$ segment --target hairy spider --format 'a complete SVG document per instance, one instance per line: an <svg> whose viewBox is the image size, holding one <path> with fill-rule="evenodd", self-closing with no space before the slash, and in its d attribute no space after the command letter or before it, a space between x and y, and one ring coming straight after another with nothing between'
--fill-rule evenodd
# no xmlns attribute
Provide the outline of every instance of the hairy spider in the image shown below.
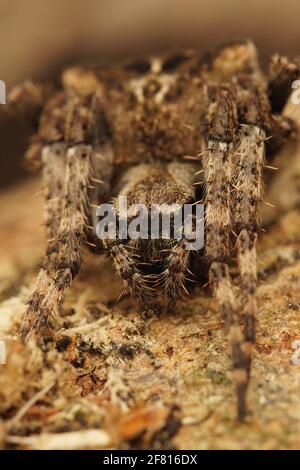
<svg viewBox="0 0 300 470"><path fill-rule="evenodd" d="M145 308L170 308L178 296L186 291L185 278L195 260L208 267L208 278L226 326L231 349L238 402L238 417L243 418L246 413L246 395L250 374L252 349L255 342L256 304L256 244L259 228L259 208L262 198L264 164L270 160L296 128L293 122L281 114L290 92L292 82L299 74L298 64L278 55L272 58L267 75L259 68L255 46L249 40L225 45L209 56L202 58L192 51L161 55L109 67L67 69L63 74L60 85L26 83L10 91L8 108L38 124L25 158L32 167L42 166L46 197L46 223L48 242L44 261L28 303L21 329L21 337L26 341L31 335L38 334L62 304L66 290L80 269L83 247L86 243L97 252L104 248L111 256L116 269L133 295L139 299ZM95 207L102 202L113 200L117 210L117 195L127 196L129 203L182 205L188 202L199 203L199 198L205 203L205 247L201 253L196 254L185 249L185 240L104 240L101 247L95 236ZM239 279L239 296L234 295L231 268L233 257L237 263Z"/></svg>

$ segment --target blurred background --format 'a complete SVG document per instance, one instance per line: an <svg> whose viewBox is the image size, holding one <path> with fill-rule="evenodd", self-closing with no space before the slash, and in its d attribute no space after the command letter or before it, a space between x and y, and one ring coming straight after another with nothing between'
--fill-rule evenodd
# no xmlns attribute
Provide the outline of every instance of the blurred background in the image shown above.
<svg viewBox="0 0 300 470"><path fill-rule="evenodd" d="M5 81L8 88L28 78L43 79L56 76L67 64L91 62L101 59L116 59L152 51L190 47L202 50L211 49L220 42L242 37L252 38L259 48L262 64L274 52L286 53L291 55L300 53L300 0L294 0L225 0L46 0L0 0L0 79ZM7 122L0 121L0 137L1 141L0 164L0 186L9 185L25 175L21 165L21 161L29 131L24 124L11 120Z"/></svg>

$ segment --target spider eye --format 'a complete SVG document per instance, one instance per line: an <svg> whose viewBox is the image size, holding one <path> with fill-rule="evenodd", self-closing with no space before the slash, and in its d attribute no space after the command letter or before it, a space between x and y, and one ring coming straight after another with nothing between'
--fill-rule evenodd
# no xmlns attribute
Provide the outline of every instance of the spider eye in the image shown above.
<svg viewBox="0 0 300 470"><path fill-rule="evenodd" d="M164 63L162 69L163 72L170 73L175 71L181 64L189 59L189 57L185 55L181 54L177 54L169 57Z"/></svg>
<svg viewBox="0 0 300 470"><path fill-rule="evenodd" d="M131 62L130 62L125 65L125 70L139 74L144 74L150 71L151 67L150 63L148 61L142 60L136 60Z"/></svg>

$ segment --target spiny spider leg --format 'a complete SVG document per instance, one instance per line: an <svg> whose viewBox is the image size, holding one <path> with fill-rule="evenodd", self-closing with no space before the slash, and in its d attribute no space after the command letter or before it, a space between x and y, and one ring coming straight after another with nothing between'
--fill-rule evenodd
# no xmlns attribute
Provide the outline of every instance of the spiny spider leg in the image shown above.
<svg viewBox="0 0 300 470"><path fill-rule="evenodd" d="M55 239L62 215L62 193L65 176L65 161L66 145L63 139L63 132L65 97L63 93L59 93L52 98L47 104L42 115L41 120L38 138L40 143L45 141L42 155L41 164L43 164L43 182L45 194L45 221L47 240L47 246L42 268L39 273L32 293L28 301L28 306L24 319L28 316L28 320L23 321L21 336L26 339L31 327L28 322L30 317L34 316L29 312L36 312L36 316L40 309L42 301L50 285L53 281L49 276L44 267L49 261L55 250Z"/></svg>
<svg viewBox="0 0 300 470"><path fill-rule="evenodd" d="M268 104L267 96L264 91L253 79L243 77L239 80L237 93L238 97L240 129L238 135L238 144L234 166L235 170L233 179L235 188L232 200L232 215L234 223L234 230L238 237L236 246L237 250L237 260L239 269L241 296L241 311L244 322L244 339L243 350L246 362L247 382L245 387L249 386L252 352L255 341L257 307L256 294L257 284L256 245L258 234L259 211L263 190L263 169L265 158L265 147L266 133L263 127L269 121Z"/></svg>
<svg viewBox="0 0 300 470"><path fill-rule="evenodd" d="M45 147L42 154L43 166L43 178L45 190L45 203L46 215L45 220L47 240L47 247L43 263L43 267L50 263L51 258L55 252L56 248L55 243L56 236L62 215L62 202L61 193L64 182L65 172L65 155L66 147L65 143L57 142ZM33 311L38 311L40 307L40 303L48 289L53 281L49 276L45 269L41 269L36 280L34 291L28 301L28 303ZM28 328L23 324L22 331L26 332Z"/></svg>
<svg viewBox="0 0 300 470"><path fill-rule="evenodd" d="M171 249L169 254L166 260L166 267L162 274L163 285L165 294L165 300L167 305L172 306L181 293L183 292L187 293L186 287L185 287L186 275L188 269L190 256L190 252L186 246L186 241L184 238L175 243L175 244Z"/></svg>
<svg viewBox="0 0 300 470"><path fill-rule="evenodd" d="M207 89L207 98L208 102L206 140L204 144L205 153L203 160L205 172L205 255L210 264L209 275L209 281L220 306L221 314L225 321L232 353L233 367L238 399L238 415L242 420L246 413L246 388L247 380L246 365L242 346L243 338L237 313L237 307L234 295L228 264L230 252L230 230L231 226L230 197L232 174L232 160L233 146L237 125L236 108L231 86L209 85Z"/></svg>
<svg viewBox="0 0 300 470"><path fill-rule="evenodd" d="M234 166L234 190L232 194L232 202L234 226L234 230L237 235L237 257L240 279L242 316L244 320L244 342L243 349L247 364L247 387L250 379L252 352L255 340L257 308L256 293L257 288L256 247L259 225L259 211L263 195L263 169L265 162L267 138L270 134L273 138L273 147L279 148L284 141L284 131L279 129L279 122L284 123L284 116L271 115L271 111L279 112L283 109L284 103L287 99L290 89L291 81L295 76L297 66L283 58L276 57L271 66L272 73L269 85L269 94L274 103L270 105L264 83L257 80L259 72L242 74L236 78L238 110L238 116L240 127L237 139L238 144ZM278 100L281 96L280 107ZM287 125L292 124L286 121Z"/></svg>
<svg viewBox="0 0 300 470"><path fill-rule="evenodd" d="M152 299L155 292L139 268L139 263L136 257L137 255L131 252L121 240L111 241L113 240L104 240L103 243L108 250L112 258L116 270L132 294L142 302L148 304Z"/></svg>
<svg viewBox="0 0 300 470"><path fill-rule="evenodd" d="M82 247L86 238L89 186L91 178L91 161L93 153L92 145L94 132L95 120L93 103L93 97L68 96L62 108L51 109L51 103L46 109L41 121L40 137L46 142L51 142L50 146L51 150L63 136L65 144L65 177L63 186L56 185L56 193L61 200L61 212L54 236L48 243L48 248L42 270L47 274L40 274L29 300L21 329L21 338L26 341L30 336L39 332L47 323L50 317L55 314L62 303L66 290L79 270L82 260ZM48 224L52 223L51 211L48 203ZM65 113L67 117L64 124L60 118ZM61 101L63 95L56 98ZM49 165L49 159L44 162ZM50 177L54 173L50 171ZM49 232L55 232L49 228Z"/></svg>
<svg viewBox="0 0 300 470"><path fill-rule="evenodd" d="M297 64L276 56L271 63L269 75L268 89L258 64L256 48L250 40L225 46L218 51L212 61L211 78L220 78L220 74L225 81L232 82L237 91L238 113L238 121L242 123L237 137L238 147L234 153L235 157L232 163L235 170L233 175L232 208L233 230L238 235L237 246L237 259L240 275L242 299L242 310L245 326L240 365L243 370L239 374L240 385L238 409L239 416L243 418L246 412L246 395L250 374L252 349L255 341L256 305L256 244L258 228L258 215L263 186L262 175L265 152L267 146L268 158L275 154L290 136L294 129L294 125L291 120L279 114L283 108L290 92L292 80L296 78L299 68ZM270 106L268 98L272 101Z"/></svg>

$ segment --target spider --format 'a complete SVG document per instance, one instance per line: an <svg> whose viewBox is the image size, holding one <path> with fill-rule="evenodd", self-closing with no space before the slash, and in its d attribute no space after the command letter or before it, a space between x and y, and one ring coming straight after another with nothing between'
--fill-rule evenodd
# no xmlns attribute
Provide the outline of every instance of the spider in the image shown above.
<svg viewBox="0 0 300 470"><path fill-rule="evenodd" d="M169 310L186 290L186 275L199 263L208 269L208 280L225 324L231 349L239 419L243 419L247 412L246 394L250 377L252 349L255 343L256 315L256 245L259 229L259 211L262 200L264 167L296 130L295 124L281 113L289 96L292 82L299 76L298 62L276 55L271 60L268 73L263 73L259 66L256 49L250 40L242 40L223 45L213 53L202 57L194 51L164 54L108 66L89 68L72 67L66 70L58 84L27 82L13 89L8 96L8 110L21 115L32 122L36 129L25 157L30 167L42 167L45 191L47 246L42 267L28 301L21 328L22 340L38 335L61 306L66 292L80 268L85 243L95 252L107 251L112 258L117 271L132 294L138 298L144 309L157 307ZM142 203L148 207L153 203L179 204L204 202L205 208L205 247L199 254L185 249L185 239L131 240L98 240L95 236L95 208L102 202L113 200L118 214L117 195L126 196L131 204ZM237 268L239 294L235 295L231 265Z"/></svg>

